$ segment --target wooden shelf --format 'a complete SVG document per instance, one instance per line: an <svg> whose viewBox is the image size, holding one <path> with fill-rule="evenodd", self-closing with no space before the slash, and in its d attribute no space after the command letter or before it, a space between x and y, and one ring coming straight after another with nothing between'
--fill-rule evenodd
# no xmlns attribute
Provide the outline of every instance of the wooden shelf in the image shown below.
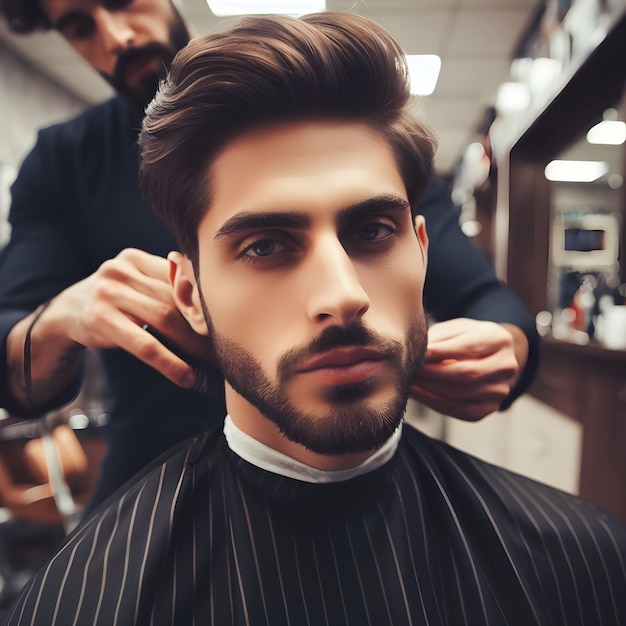
<svg viewBox="0 0 626 626"><path fill-rule="evenodd" d="M509 148L515 154L530 156L534 160L541 159L548 160L568 147L576 137L572 135L572 129L585 129L591 126L602 112L620 99L626 74L626 7L613 19L606 35L598 45L590 50L586 57L569 67L565 76L558 82L555 91L532 120L528 122Z"/></svg>
<svg viewBox="0 0 626 626"><path fill-rule="evenodd" d="M507 172L498 174L498 198L505 198L508 222L508 253L506 257L506 280L533 314L550 309L547 293L551 220L551 187L544 174L545 165L581 138L592 125L602 119L603 111L624 99L626 80L626 9L617 16L605 38L579 63L559 86L558 91L521 133L504 160ZM584 346L544 337L541 346L539 370L529 394L579 422L584 427L580 482L580 495L601 505L626 522L626 490L623 485L626 469L626 351L612 350L593 342ZM622 281L626 279L626 185L619 198L623 218L620 236L620 274ZM626 166L623 175L626 180Z"/></svg>

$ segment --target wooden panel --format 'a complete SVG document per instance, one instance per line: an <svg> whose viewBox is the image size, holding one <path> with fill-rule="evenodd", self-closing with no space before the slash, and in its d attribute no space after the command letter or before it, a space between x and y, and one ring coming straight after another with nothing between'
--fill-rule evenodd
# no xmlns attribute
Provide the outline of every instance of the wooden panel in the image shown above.
<svg viewBox="0 0 626 626"><path fill-rule="evenodd" d="M539 371L530 392L535 397L580 422L584 427L580 482L580 495L605 507L626 523L626 389L626 352L609 350L598 347L578 346L551 341L543 341Z"/></svg>
<svg viewBox="0 0 626 626"><path fill-rule="evenodd" d="M550 218L549 185L544 175L544 164L517 159L511 154L509 189L509 245L507 275L507 283L520 297L533 315L547 308L547 283Z"/></svg>

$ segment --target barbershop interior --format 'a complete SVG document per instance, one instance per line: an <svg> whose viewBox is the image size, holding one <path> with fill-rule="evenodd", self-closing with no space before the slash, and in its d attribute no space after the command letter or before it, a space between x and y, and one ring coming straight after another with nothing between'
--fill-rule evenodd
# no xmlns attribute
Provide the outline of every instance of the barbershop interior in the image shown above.
<svg viewBox="0 0 626 626"><path fill-rule="evenodd" d="M481 459L597 503L626 524L626 119L626 0L319 0L276 2L265 13L303 14L320 11L352 11L375 19L397 39L406 55L415 102L411 110L433 130L438 142L434 163L435 174L444 182L463 233L489 262L498 278L518 297L534 321L539 338L538 362L530 385L509 407L471 421L448 415L410 398L404 420L411 426ZM77 523L93 492L107 448L103 434L108 427L107 388L98 351L88 351L81 391L71 402L37 415L22 416L0 407L0 609L6 608ZM36 143L38 130L67 120L115 95L113 87L54 30L23 34L12 31L4 20L0 20L0 251L11 247L11 188L24 159ZM242 15L259 12L260 0L251 3L203 0L174 1L193 36L226 28Z"/></svg>

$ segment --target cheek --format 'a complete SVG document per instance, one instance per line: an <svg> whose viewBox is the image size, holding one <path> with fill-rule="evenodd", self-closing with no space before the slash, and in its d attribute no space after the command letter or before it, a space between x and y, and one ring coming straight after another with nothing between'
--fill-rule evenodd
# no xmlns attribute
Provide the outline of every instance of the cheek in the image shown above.
<svg viewBox="0 0 626 626"><path fill-rule="evenodd" d="M169 21L166 21L165 16L158 15L156 16L150 16L143 19L136 25L136 30L143 33L145 35L146 43L150 41L156 41L162 44L169 44Z"/></svg>
<svg viewBox="0 0 626 626"><path fill-rule="evenodd" d="M207 309L216 332L233 341L262 361L272 360L272 356L291 346L288 342L296 340L290 335L294 332L296 323L295 300L290 289L284 287L275 280L259 276L247 271L229 273L225 271L211 276L203 276L202 287Z"/></svg>
<svg viewBox="0 0 626 626"><path fill-rule="evenodd" d="M110 76L112 75L115 63L111 56L106 54L103 48L95 41L91 41L70 43L71 47L88 63L94 67L97 71L102 72Z"/></svg>
<svg viewBox="0 0 626 626"><path fill-rule="evenodd" d="M138 20L136 28L151 36L149 39L154 39L165 44L169 43L169 36L171 28L176 18L169 1L166 5L156 7L150 12L144 13L138 16Z"/></svg>
<svg viewBox="0 0 626 626"><path fill-rule="evenodd" d="M370 298L370 316L376 316L378 324L401 333L416 320L416 316L423 316L423 287L425 275L425 268L419 247L415 246L410 246L394 255L385 262L381 262L376 269L375 274L364 280L366 290Z"/></svg>

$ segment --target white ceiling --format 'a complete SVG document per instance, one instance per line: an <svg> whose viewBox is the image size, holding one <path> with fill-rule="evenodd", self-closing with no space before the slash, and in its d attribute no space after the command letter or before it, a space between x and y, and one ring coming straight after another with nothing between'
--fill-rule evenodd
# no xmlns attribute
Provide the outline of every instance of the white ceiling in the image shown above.
<svg viewBox="0 0 626 626"><path fill-rule="evenodd" d="M437 171L442 174L450 173L460 158L466 146L474 139L477 126L481 123L486 109L494 103L497 86L508 79L511 57L532 16L541 2L537 0L327 0L328 10L350 10L367 15L386 27L398 40L407 54L438 54L442 60L441 72L435 92L423 100L419 113L438 135L439 145L435 163ZM26 36L13 36L0 22L0 40L26 60L39 68L87 102L98 102L111 94L109 86L79 58L56 33L42 33ZM194 35L222 29L232 22L232 18L217 18L210 11L204 0L177 0Z"/></svg>

